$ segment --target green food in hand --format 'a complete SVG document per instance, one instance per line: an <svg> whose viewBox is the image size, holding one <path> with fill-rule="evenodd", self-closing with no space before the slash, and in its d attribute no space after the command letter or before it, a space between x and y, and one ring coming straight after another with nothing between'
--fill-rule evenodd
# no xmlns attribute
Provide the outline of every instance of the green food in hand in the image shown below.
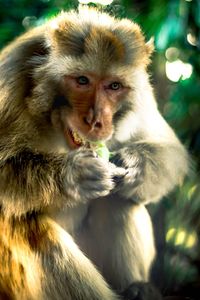
<svg viewBox="0 0 200 300"><path fill-rule="evenodd" d="M92 147L94 150L98 155L100 157L108 161L109 161L110 155L110 153L107 147L104 142L94 142L93 144L92 142Z"/></svg>

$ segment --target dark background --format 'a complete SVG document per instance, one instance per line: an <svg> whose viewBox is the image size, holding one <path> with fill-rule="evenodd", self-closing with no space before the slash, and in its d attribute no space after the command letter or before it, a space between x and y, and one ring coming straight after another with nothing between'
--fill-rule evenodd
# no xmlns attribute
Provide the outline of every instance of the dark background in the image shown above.
<svg viewBox="0 0 200 300"><path fill-rule="evenodd" d="M149 207L154 221L158 254L153 270L153 279L164 295L182 295L191 299L200 300L200 189L199 180L200 158L200 39L200 0L194 0L148 0L118 0L102 7L108 11L120 17L128 17L140 24L148 40L153 36L155 43L155 51L152 64L149 70L160 110L165 118L174 129L181 140L189 149L193 162L194 172L188 176L183 185L165 198L160 204ZM16 36L33 26L37 26L60 11L75 8L79 5L78 0L0 0L0 49ZM110 1L106 0L98 0L103 4ZM102 6L94 1L92 5Z"/></svg>

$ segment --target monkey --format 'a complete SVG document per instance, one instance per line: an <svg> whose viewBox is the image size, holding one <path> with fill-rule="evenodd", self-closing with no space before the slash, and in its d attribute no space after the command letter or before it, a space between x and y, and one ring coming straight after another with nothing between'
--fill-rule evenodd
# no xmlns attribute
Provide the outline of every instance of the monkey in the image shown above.
<svg viewBox="0 0 200 300"><path fill-rule="evenodd" d="M62 12L56 17L18 37L1 51L0 58L0 224L1 231L0 242L0 299L19 300L118 300L127 299L155 300L159 297L148 288L151 267L156 255L152 224L145 205L151 202L156 203L176 186L182 182L189 169L189 161L187 151L159 112L147 70L154 47L151 42L147 42L138 24L124 18L120 19L94 9L83 7L76 11ZM98 155L93 145L99 141L104 142L110 153L110 159L106 160Z"/></svg>

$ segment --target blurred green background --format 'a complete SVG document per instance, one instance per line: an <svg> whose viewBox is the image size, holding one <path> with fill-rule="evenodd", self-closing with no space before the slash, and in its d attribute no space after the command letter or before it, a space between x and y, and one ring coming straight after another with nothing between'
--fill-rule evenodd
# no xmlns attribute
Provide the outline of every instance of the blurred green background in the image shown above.
<svg viewBox="0 0 200 300"><path fill-rule="evenodd" d="M163 295L183 295L196 300L200 300L200 187L199 182L200 160L200 0L120 0L116 1L108 0L98 0L89 5L100 6L119 17L128 17L140 24L148 40L153 36L155 43L155 51L149 71L151 75L151 81L155 88L155 92L160 111L175 130L181 140L188 148L193 159L194 173L189 176L181 187L169 195L158 205L149 207L154 221L158 256L152 273L152 278L162 291ZM0 49L16 36L33 26L37 26L60 11L75 8L80 4L77 0L0 0ZM88 0L80 0L80 2L87 4Z"/></svg>

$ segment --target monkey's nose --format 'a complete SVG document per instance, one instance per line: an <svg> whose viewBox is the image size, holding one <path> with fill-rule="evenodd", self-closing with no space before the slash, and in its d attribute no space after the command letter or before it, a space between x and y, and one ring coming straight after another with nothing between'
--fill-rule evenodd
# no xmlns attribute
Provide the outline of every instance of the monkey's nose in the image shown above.
<svg viewBox="0 0 200 300"><path fill-rule="evenodd" d="M83 118L83 120L85 124L90 126L93 130L94 128L98 129L101 129L102 127L102 123L101 121L97 119L98 120L94 119L90 120L87 116Z"/></svg>
<svg viewBox="0 0 200 300"><path fill-rule="evenodd" d="M83 120L85 124L90 126L93 129L101 129L103 124L102 125L102 120L101 122L99 114L95 114L94 109L92 108L90 108L86 116L83 117Z"/></svg>

